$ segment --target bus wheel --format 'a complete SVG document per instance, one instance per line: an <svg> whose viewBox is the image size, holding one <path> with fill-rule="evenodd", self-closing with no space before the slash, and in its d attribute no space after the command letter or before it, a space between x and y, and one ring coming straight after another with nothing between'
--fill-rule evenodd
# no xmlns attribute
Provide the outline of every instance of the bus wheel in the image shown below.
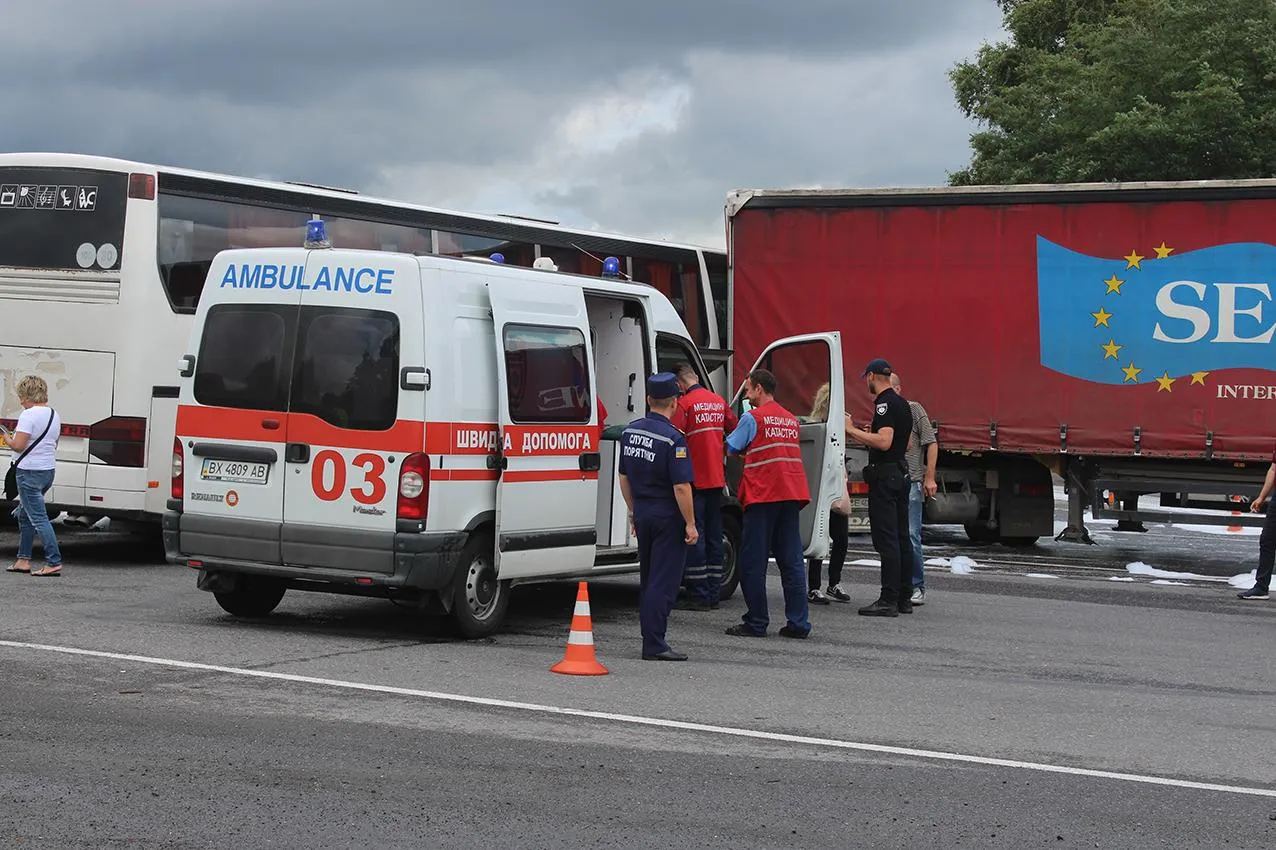
<svg viewBox="0 0 1276 850"><path fill-rule="evenodd" d="M724 600L729 598L734 594L739 582L738 560L741 549L742 532L740 522L733 514L723 514L723 574L719 591L719 599Z"/></svg>
<svg viewBox="0 0 1276 850"><path fill-rule="evenodd" d="M214 593L215 597L220 606L227 612L237 617L263 617L271 613L279 604L286 592L286 587L283 581L264 577L240 575L234 590Z"/></svg>
<svg viewBox="0 0 1276 850"><path fill-rule="evenodd" d="M492 538L487 534L477 534L472 537L462 552L452 585L452 617L459 632L466 638L481 638L495 633L503 623L509 603L510 583L497 578L494 560L494 546Z"/></svg>

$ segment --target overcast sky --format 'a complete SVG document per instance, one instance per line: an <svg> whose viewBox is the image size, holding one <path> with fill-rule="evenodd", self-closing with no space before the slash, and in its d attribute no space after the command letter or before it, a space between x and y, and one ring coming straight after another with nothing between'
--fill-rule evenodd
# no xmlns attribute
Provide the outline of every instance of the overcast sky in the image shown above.
<svg viewBox="0 0 1276 850"><path fill-rule="evenodd" d="M733 188L936 185L967 161L970 126L955 108L946 71L1002 32L995 0L504 0L1 0L6 38L0 62L0 150L53 150L101 154L221 172L340 185L370 194L465 210L532 215L578 226L722 245L724 195Z"/></svg>

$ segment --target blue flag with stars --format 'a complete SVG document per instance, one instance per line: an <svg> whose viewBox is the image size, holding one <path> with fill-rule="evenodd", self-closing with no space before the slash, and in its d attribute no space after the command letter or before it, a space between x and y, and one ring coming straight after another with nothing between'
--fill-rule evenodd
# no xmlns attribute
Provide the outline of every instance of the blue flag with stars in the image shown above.
<svg viewBox="0 0 1276 850"><path fill-rule="evenodd" d="M1276 368L1276 305L1272 305L1272 285L1276 275L1276 246L1258 243L1225 244L1179 254L1162 242L1148 258L1136 252L1116 260L1075 252L1038 236L1037 259L1041 361L1044 367L1076 378L1106 384L1158 383L1160 390L1171 391L1175 381L1184 377L1202 385L1209 372L1231 368Z"/></svg>

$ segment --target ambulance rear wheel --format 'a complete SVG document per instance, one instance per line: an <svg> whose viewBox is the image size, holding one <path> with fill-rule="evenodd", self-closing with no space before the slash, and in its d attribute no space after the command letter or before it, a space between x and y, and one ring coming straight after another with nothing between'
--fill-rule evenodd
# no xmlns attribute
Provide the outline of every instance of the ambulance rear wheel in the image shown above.
<svg viewBox="0 0 1276 850"><path fill-rule="evenodd" d="M462 552L452 586L452 618L457 629L465 638L482 638L494 633L502 626L508 608L510 593L510 582L499 580L496 574L493 539L487 534L473 535Z"/></svg>
<svg viewBox="0 0 1276 850"><path fill-rule="evenodd" d="M227 612L235 616L252 618L268 616L278 605L287 591L285 584L279 580L255 576L240 576L234 590L214 594L219 605Z"/></svg>
<svg viewBox="0 0 1276 850"><path fill-rule="evenodd" d="M741 546L742 532L739 520L733 514L723 514L723 574L719 591L719 599L724 600L731 597L737 588L739 580L738 561Z"/></svg>

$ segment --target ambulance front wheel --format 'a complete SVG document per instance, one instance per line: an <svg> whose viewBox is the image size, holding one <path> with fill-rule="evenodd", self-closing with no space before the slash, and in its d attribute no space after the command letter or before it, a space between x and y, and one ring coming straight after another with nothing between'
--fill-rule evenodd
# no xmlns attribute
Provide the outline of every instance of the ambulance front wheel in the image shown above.
<svg viewBox="0 0 1276 850"><path fill-rule="evenodd" d="M264 617L271 613L279 604L286 592L286 585L280 580L254 576L240 576L234 590L215 592L215 597L220 606L227 612L238 617Z"/></svg>
<svg viewBox="0 0 1276 850"><path fill-rule="evenodd" d="M738 559L741 547L741 538L742 534L740 521L734 514L726 513L723 517L723 573L719 591L719 599L724 600L731 597L737 588L739 580Z"/></svg>
<svg viewBox="0 0 1276 850"><path fill-rule="evenodd" d="M511 582L499 580L496 574L493 539L490 535L482 533L473 535L460 556L457 570L451 587L452 597L452 617L458 631L466 638L482 638L494 633L502 626L508 608Z"/></svg>

